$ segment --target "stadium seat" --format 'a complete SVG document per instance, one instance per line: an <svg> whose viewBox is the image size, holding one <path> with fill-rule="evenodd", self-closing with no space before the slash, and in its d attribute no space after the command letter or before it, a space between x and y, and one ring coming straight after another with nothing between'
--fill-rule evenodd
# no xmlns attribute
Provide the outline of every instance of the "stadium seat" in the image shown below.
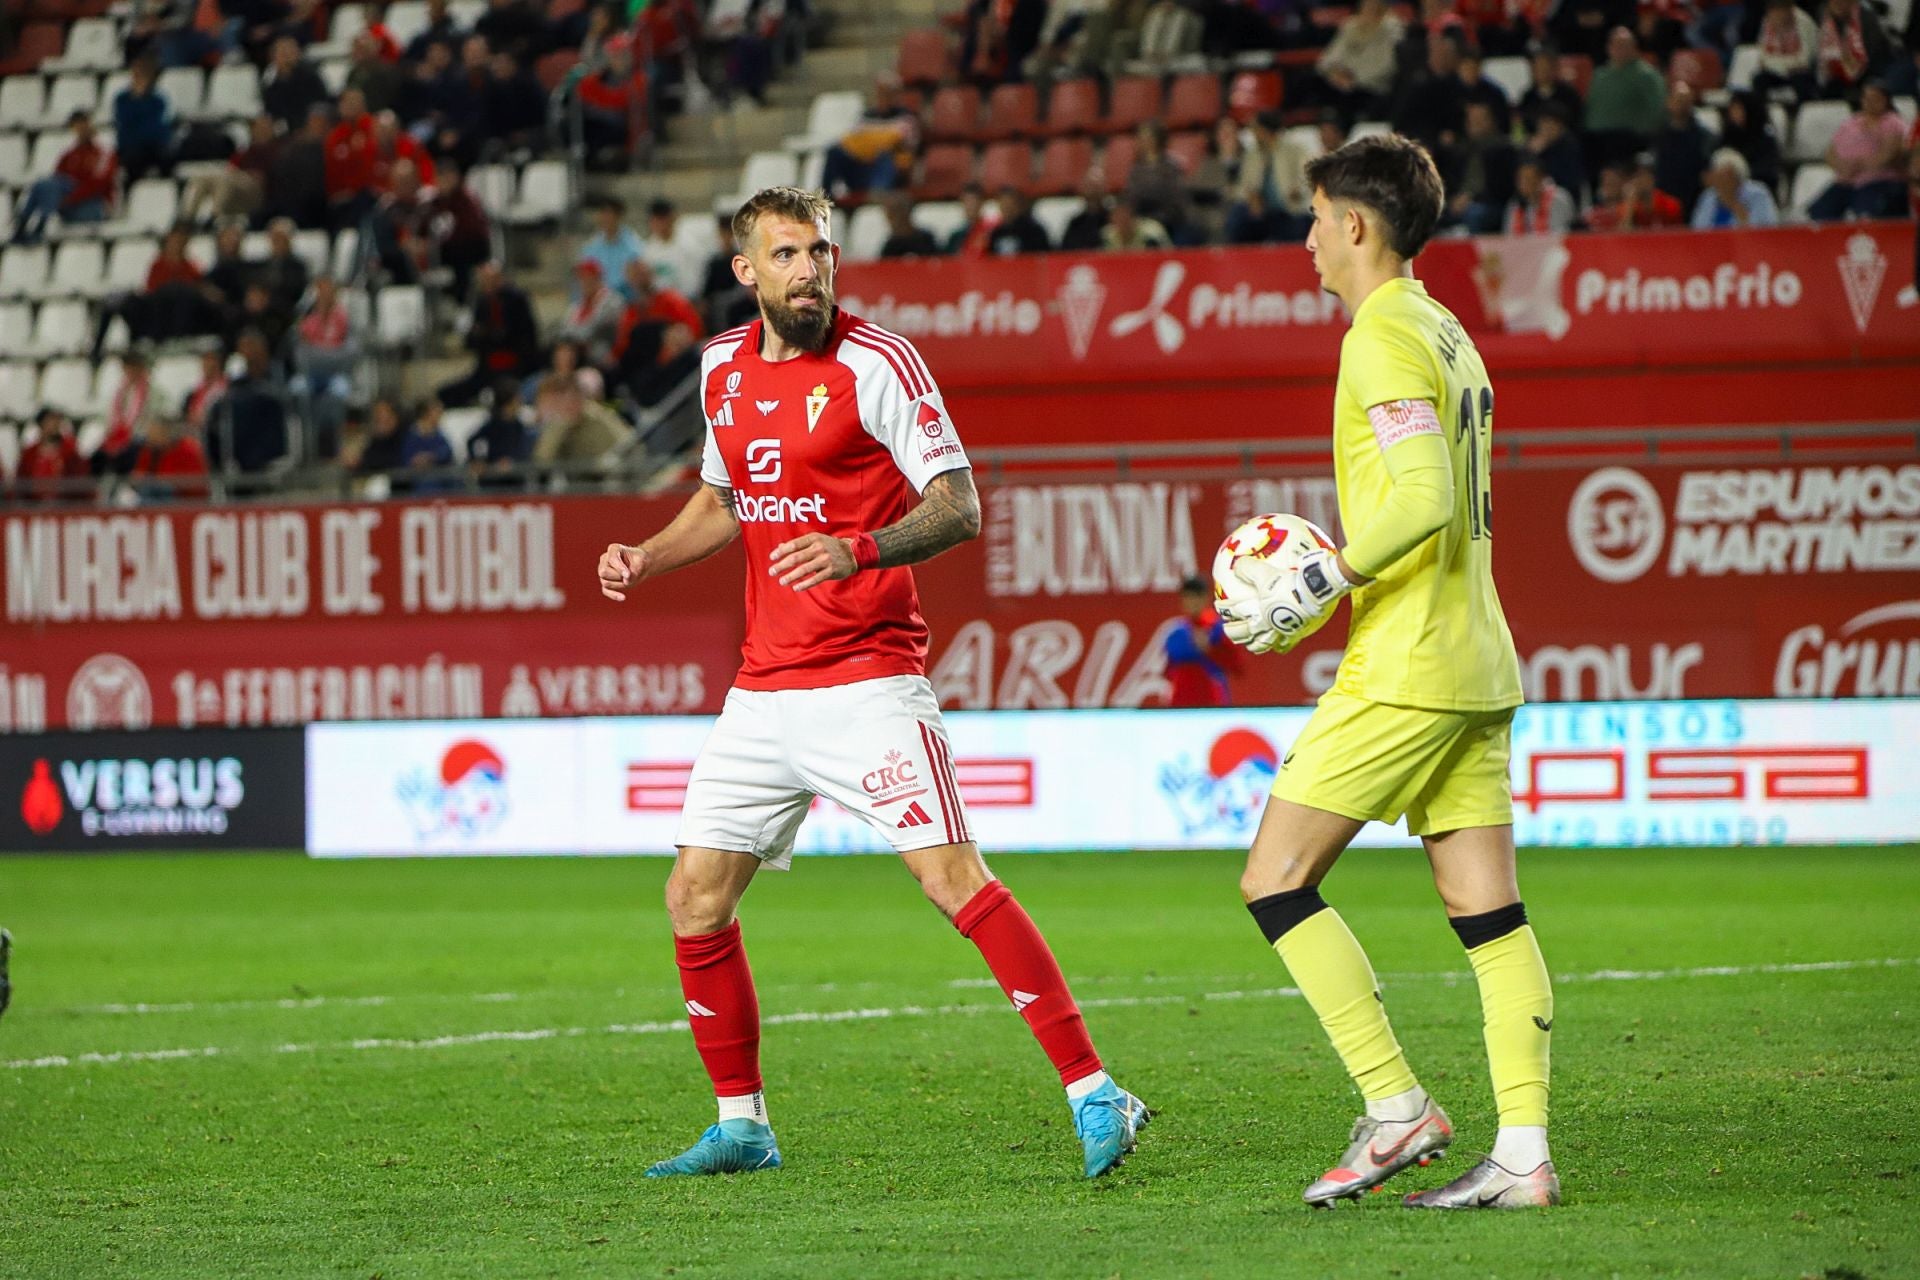
<svg viewBox="0 0 1920 1280"><path fill-rule="evenodd" d="M180 406L198 385L201 377L199 357L188 355L170 355L157 358L152 366L152 381L155 395L164 403Z"/></svg>
<svg viewBox="0 0 1920 1280"><path fill-rule="evenodd" d="M865 110L865 98L857 91L830 91L817 94L810 105L805 132L787 138L785 144L789 150L801 151L825 148L836 142L859 121Z"/></svg>
<svg viewBox="0 0 1920 1280"><path fill-rule="evenodd" d="M203 113L206 118L221 120L250 120L263 110L259 89L259 73L250 63L225 64L214 71L209 79Z"/></svg>
<svg viewBox="0 0 1920 1280"><path fill-rule="evenodd" d="M1222 113L1222 97L1220 77L1210 73L1178 75L1172 81L1166 100L1163 122L1169 131L1197 128L1210 128Z"/></svg>
<svg viewBox="0 0 1920 1280"><path fill-rule="evenodd" d="M1032 192L1041 196L1065 196L1079 191L1085 175L1092 168L1094 160L1094 145L1092 140L1084 137L1062 137L1049 140L1042 151L1038 173L1031 185Z"/></svg>
<svg viewBox="0 0 1920 1280"><path fill-rule="evenodd" d="M104 72L121 67L125 61L116 22L106 18L87 18L76 21L68 32L62 55L43 64L41 70L55 72L81 71Z"/></svg>
<svg viewBox="0 0 1920 1280"><path fill-rule="evenodd" d="M1205 130L1193 129L1170 135L1167 144L1167 153L1184 175L1191 178L1205 161L1210 151L1211 135Z"/></svg>
<svg viewBox="0 0 1920 1280"><path fill-rule="evenodd" d="M1028 191L1033 179L1033 152L1029 144L1019 141L1008 141L990 144L982 153L979 183L988 194L996 194L1007 186L1022 192Z"/></svg>
<svg viewBox="0 0 1920 1280"><path fill-rule="evenodd" d="M976 140L980 131L980 97L978 89L970 86L945 86L935 92L928 107L926 129L926 138L934 143Z"/></svg>
<svg viewBox="0 0 1920 1280"><path fill-rule="evenodd" d="M505 216L505 220L515 225L530 225L559 219L571 211L573 204L571 176L566 161L537 161L527 166L521 176L516 200Z"/></svg>
<svg viewBox="0 0 1920 1280"><path fill-rule="evenodd" d="M773 186L795 185L798 180L797 159L785 151L756 151L748 155L742 171L741 190L748 194Z"/></svg>
<svg viewBox="0 0 1920 1280"><path fill-rule="evenodd" d="M973 176L974 157L973 148L963 143L944 143L927 146L922 153L920 178L915 187L915 198L923 200L943 200L956 198Z"/></svg>
<svg viewBox="0 0 1920 1280"><path fill-rule="evenodd" d="M1234 76L1228 96L1228 110L1234 119L1246 125L1263 111L1279 110L1284 100L1284 83L1279 73L1271 70L1241 71Z"/></svg>
<svg viewBox="0 0 1920 1280"><path fill-rule="evenodd" d="M39 292L44 297L98 297L105 291L105 248L98 240L69 240L59 245L53 255L47 280Z"/></svg>
<svg viewBox="0 0 1920 1280"><path fill-rule="evenodd" d="M97 412L105 397L96 394L94 368L89 361L82 359L63 359L50 362L42 370L38 395L41 401L77 418L89 416ZM118 362L109 362L117 374ZM107 395L111 394L112 384L108 384Z"/></svg>
<svg viewBox="0 0 1920 1280"><path fill-rule="evenodd" d="M202 115L206 90L206 75L199 66L172 67L161 73L155 87L167 97L176 117L183 120L199 119Z"/></svg>
<svg viewBox="0 0 1920 1280"><path fill-rule="evenodd" d="M216 249L214 236L209 233L201 233L190 236L184 255L203 273L209 269L215 259Z"/></svg>
<svg viewBox="0 0 1920 1280"><path fill-rule="evenodd" d="M1324 153L1324 148L1318 125L1297 125L1284 130L1283 137L1286 142L1301 149L1308 158L1315 158Z"/></svg>
<svg viewBox="0 0 1920 1280"><path fill-rule="evenodd" d="M10 55L0 62L0 77L15 77L34 71L46 60L59 56L65 41L64 26L58 22L36 21L24 25Z"/></svg>
<svg viewBox="0 0 1920 1280"><path fill-rule="evenodd" d="M911 215L914 224L928 231L942 248L967 225L964 209L958 203L951 201L927 201L915 205Z"/></svg>
<svg viewBox="0 0 1920 1280"><path fill-rule="evenodd" d="M352 70L351 63L343 57L315 63L321 81L330 95L336 98L343 92Z"/></svg>
<svg viewBox="0 0 1920 1280"><path fill-rule="evenodd" d="M1032 84L1016 83L997 86L988 99L986 118L980 130L981 136L991 142L1028 136L1036 132L1038 127L1039 104L1037 91Z"/></svg>
<svg viewBox="0 0 1920 1280"><path fill-rule="evenodd" d="M34 130L38 128L44 116L46 96L43 80L34 75L13 75L0 82L0 129Z"/></svg>
<svg viewBox="0 0 1920 1280"><path fill-rule="evenodd" d="M40 403L38 393L39 375L34 364L22 362L0 363L0 417L23 421L34 417Z"/></svg>
<svg viewBox="0 0 1920 1280"><path fill-rule="evenodd" d="M1137 156L1137 140L1132 133L1120 133L1107 139L1102 155L1101 166L1107 191L1116 193L1124 189Z"/></svg>
<svg viewBox="0 0 1920 1280"><path fill-rule="evenodd" d="M419 286L388 286L380 289L376 299L376 337L379 345L390 350L413 350L424 340L428 332L428 315L425 291Z"/></svg>
<svg viewBox="0 0 1920 1280"><path fill-rule="evenodd" d="M140 236L161 235L173 225L178 216L178 186L167 178L147 178L134 183L121 202L118 217L100 226L99 231L103 237L110 238L132 235Z"/></svg>
<svg viewBox="0 0 1920 1280"><path fill-rule="evenodd" d="M88 304L80 299L46 301L38 310L32 335L26 353L37 358L46 358L78 355L87 350L91 343L93 333Z"/></svg>
<svg viewBox="0 0 1920 1280"><path fill-rule="evenodd" d="M1102 125L1106 132L1131 131L1146 121L1159 119L1162 112L1162 94L1160 80L1149 76L1123 76L1115 79L1112 85L1110 104Z"/></svg>
<svg viewBox="0 0 1920 1280"><path fill-rule="evenodd" d="M487 9L486 0L452 0L450 7L451 16L458 27L464 30L470 30Z"/></svg>
<svg viewBox="0 0 1920 1280"><path fill-rule="evenodd" d="M25 351L32 335L34 319L32 307L23 302L0 303L0 353L16 354Z"/></svg>
<svg viewBox="0 0 1920 1280"><path fill-rule="evenodd" d="M455 460L466 460L468 442L484 424L488 416L488 409L471 407L444 410L439 428L450 444Z"/></svg>
<svg viewBox="0 0 1920 1280"><path fill-rule="evenodd" d="M11 422L0 422L0 475L11 476L17 472L20 458L20 443L17 425ZM0 379L5 376L4 368L0 368Z"/></svg>
<svg viewBox="0 0 1920 1280"><path fill-rule="evenodd" d="M130 236L116 241L108 259L105 275L106 292L144 292L146 279L158 252L158 240L143 236Z"/></svg>
<svg viewBox="0 0 1920 1280"><path fill-rule="evenodd" d="M29 177L35 179L51 175L60 157L71 146L72 138L65 129L41 132L34 135L28 167Z"/></svg>
<svg viewBox="0 0 1920 1280"><path fill-rule="evenodd" d="M1709 47L1677 49L1671 56L1668 67L1668 86L1686 83L1699 94L1718 89L1724 84L1724 70L1718 52Z"/></svg>
<svg viewBox="0 0 1920 1280"><path fill-rule="evenodd" d="M1054 196L1036 200L1032 209L1033 217L1042 224L1055 246L1060 243L1072 218L1080 212L1082 201L1072 197Z"/></svg>
<svg viewBox="0 0 1920 1280"><path fill-rule="evenodd" d="M1796 221L1807 221L1810 216L1810 207L1834 180L1834 171L1824 163L1809 162L1801 164L1794 173L1786 212L1789 218Z"/></svg>
<svg viewBox="0 0 1920 1280"><path fill-rule="evenodd" d="M548 52L537 59L533 69L535 77L545 91L550 94L560 86L580 63L580 53L574 49L561 49Z"/></svg>
<svg viewBox="0 0 1920 1280"><path fill-rule="evenodd" d="M1726 77L1726 86L1737 91L1745 91L1751 88L1754 76L1761 67L1759 47L1752 44L1744 44L1736 47Z"/></svg>
<svg viewBox="0 0 1920 1280"><path fill-rule="evenodd" d="M358 277L361 264L360 257L360 232L354 228L346 228L339 232L333 240L330 272L334 279L343 284L350 284Z"/></svg>
<svg viewBox="0 0 1920 1280"><path fill-rule="evenodd" d="M111 124L113 116L113 107L116 96L130 84L130 73L123 71L116 71L105 76L101 82L97 105L92 116L96 125L103 128Z"/></svg>
<svg viewBox="0 0 1920 1280"><path fill-rule="evenodd" d="M886 211L880 204L868 203L852 211L848 224L844 243L846 256L853 261L876 261L890 233Z"/></svg>
<svg viewBox="0 0 1920 1280"><path fill-rule="evenodd" d="M308 59L316 61L345 58L350 54L354 38L367 28L368 20L366 8L357 4L344 4L333 11L327 39L323 42L309 45L305 51Z"/></svg>
<svg viewBox="0 0 1920 1280"><path fill-rule="evenodd" d="M949 38L939 27L912 29L902 36L896 66L896 74L903 85L930 88L949 79L953 71L954 56Z"/></svg>
<svg viewBox="0 0 1920 1280"><path fill-rule="evenodd" d="M1824 161L1829 146L1840 125L1846 121L1851 113L1848 104L1842 101L1811 101L1802 104L1793 124L1786 154L1790 161L1807 162Z"/></svg>
<svg viewBox="0 0 1920 1280"><path fill-rule="evenodd" d="M1065 134L1088 133L1098 129L1102 115L1098 82L1090 79L1076 79L1055 83L1050 94L1042 133L1056 136Z"/></svg>
<svg viewBox="0 0 1920 1280"><path fill-rule="evenodd" d="M516 189L516 176L512 167L507 165L481 165L470 169L465 177L466 185L489 215L497 219L505 218L513 206Z"/></svg>
<svg viewBox="0 0 1920 1280"><path fill-rule="evenodd" d="M1531 86L1531 72L1528 59L1521 56L1505 56L1485 59L1482 64L1482 73L1485 78L1499 87L1505 92L1510 101L1517 102Z"/></svg>
<svg viewBox="0 0 1920 1280"><path fill-rule="evenodd" d="M303 230L296 232L293 238L293 250L307 265L310 275L316 276L329 271L331 255L331 243L327 232L320 230Z"/></svg>
<svg viewBox="0 0 1920 1280"><path fill-rule="evenodd" d="M78 424L75 437L76 447L82 457L89 457L103 446L108 433L108 425L102 417L93 416ZM105 407L103 402L98 404L95 410L96 414Z"/></svg>
<svg viewBox="0 0 1920 1280"><path fill-rule="evenodd" d="M425 0L397 0L386 9L383 24L389 34L403 50L417 36L426 30L430 22L430 15Z"/></svg>
<svg viewBox="0 0 1920 1280"><path fill-rule="evenodd" d="M1349 141L1365 137L1388 136L1391 132L1391 127L1387 122L1375 120L1358 122L1351 131Z"/></svg>
<svg viewBox="0 0 1920 1280"><path fill-rule="evenodd" d="M48 92L41 127L49 129L63 129L71 115L77 111L92 115L99 103L99 84L97 75L90 72L62 75L56 78Z"/></svg>
<svg viewBox="0 0 1920 1280"><path fill-rule="evenodd" d="M0 174L6 175L6 181L15 186L24 186L24 177L29 171L29 145L25 135L18 133L0 133Z"/></svg>
<svg viewBox="0 0 1920 1280"><path fill-rule="evenodd" d="M30 246L9 246L0 255L0 298L19 298L33 295L45 281L49 269L51 254L49 247L43 244Z"/></svg>

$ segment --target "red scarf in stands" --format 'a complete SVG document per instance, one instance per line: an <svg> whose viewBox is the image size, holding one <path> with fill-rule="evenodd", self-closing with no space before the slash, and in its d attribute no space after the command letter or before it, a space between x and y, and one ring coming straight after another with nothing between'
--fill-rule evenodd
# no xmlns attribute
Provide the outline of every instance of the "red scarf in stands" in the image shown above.
<svg viewBox="0 0 1920 1280"><path fill-rule="evenodd" d="M1551 213L1556 186L1550 179L1544 179L1535 204L1530 207L1516 198L1507 231L1511 235L1544 234L1552 232Z"/></svg>

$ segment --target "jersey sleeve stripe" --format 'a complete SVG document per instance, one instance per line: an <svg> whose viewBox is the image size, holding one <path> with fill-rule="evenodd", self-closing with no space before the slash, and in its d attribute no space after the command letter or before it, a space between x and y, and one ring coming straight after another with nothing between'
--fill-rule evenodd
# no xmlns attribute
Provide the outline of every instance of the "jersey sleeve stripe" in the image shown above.
<svg viewBox="0 0 1920 1280"><path fill-rule="evenodd" d="M940 767L940 760L935 736L925 722L920 722L919 727L929 767L940 801L940 806L946 827L947 842L952 845L960 842L956 834L954 801L947 791L945 778Z"/></svg>
<svg viewBox="0 0 1920 1280"><path fill-rule="evenodd" d="M861 332L868 340L889 347L899 353L908 371L916 376L919 389L913 392L915 399L935 391L935 384L930 372L910 342L898 335L867 323Z"/></svg>
<svg viewBox="0 0 1920 1280"><path fill-rule="evenodd" d="M845 340L882 356L891 368L911 399L919 399L931 389L921 383L917 374L899 351L871 337L871 330L864 329L850 332Z"/></svg>

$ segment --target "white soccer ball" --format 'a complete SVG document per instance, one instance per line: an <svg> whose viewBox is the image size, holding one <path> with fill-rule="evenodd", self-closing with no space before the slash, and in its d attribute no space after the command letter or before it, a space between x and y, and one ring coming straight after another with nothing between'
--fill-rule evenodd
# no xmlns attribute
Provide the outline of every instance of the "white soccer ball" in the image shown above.
<svg viewBox="0 0 1920 1280"><path fill-rule="evenodd" d="M1306 555L1317 550L1332 552L1338 549L1327 533L1303 517L1282 513L1256 515L1231 532L1215 554L1212 569L1216 607L1241 602L1251 595L1251 590L1234 571L1236 561L1249 557L1264 559L1289 572L1298 567ZM1286 638L1285 648L1290 648L1314 633L1330 619L1334 611L1329 609Z"/></svg>

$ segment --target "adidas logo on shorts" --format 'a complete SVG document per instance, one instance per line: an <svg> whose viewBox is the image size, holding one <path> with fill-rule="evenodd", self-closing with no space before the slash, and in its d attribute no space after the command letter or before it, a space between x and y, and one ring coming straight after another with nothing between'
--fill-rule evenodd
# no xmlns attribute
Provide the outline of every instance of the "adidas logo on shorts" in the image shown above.
<svg viewBox="0 0 1920 1280"><path fill-rule="evenodd" d="M909 804L900 820L896 825L898 829L908 829L931 824L932 820L921 805L916 801Z"/></svg>

